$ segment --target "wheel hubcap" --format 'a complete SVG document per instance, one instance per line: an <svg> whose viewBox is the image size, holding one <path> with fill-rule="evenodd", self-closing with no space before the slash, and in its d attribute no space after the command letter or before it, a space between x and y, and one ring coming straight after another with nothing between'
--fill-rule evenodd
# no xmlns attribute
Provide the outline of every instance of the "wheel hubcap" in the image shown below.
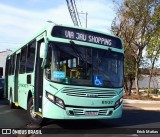
<svg viewBox="0 0 160 137"><path fill-rule="evenodd" d="M30 108L30 111L31 117L35 119L36 118L36 114L34 113L35 111L34 112L34 107L33 104Z"/></svg>

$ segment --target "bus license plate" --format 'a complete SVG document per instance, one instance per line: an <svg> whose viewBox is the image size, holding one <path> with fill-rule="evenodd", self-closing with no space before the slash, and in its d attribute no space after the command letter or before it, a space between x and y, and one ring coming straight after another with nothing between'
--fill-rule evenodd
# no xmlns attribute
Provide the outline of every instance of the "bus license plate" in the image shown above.
<svg viewBox="0 0 160 137"><path fill-rule="evenodd" d="M97 116L98 114L98 112L94 111L87 111L86 110L85 115L90 116Z"/></svg>

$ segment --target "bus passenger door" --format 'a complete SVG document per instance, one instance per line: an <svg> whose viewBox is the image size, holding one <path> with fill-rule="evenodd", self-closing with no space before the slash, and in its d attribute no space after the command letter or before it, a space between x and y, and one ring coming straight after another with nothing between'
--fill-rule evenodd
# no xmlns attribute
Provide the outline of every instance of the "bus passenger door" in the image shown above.
<svg viewBox="0 0 160 137"><path fill-rule="evenodd" d="M42 59L40 57L40 46L41 42L37 42L37 54L36 59L35 74L35 81L34 79L35 83L34 82L35 86L34 95L34 100L35 112L43 113L42 112L42 106L43 90L43 70L41 66L42 62Z"/></svg>
<svg viewBox="0 0 160 137"><path fill-rule="evenodd" d="M8 82L9 68L9 61L7 56L6 61L5 74L5 84L4 91L5 89L4 96L4 97L9 99L8 94L8 85L9 87Z"/></svg>
<svg viewBox="0 0 160 137"><path fill-rule="evenodd" d="M18 78L19 70L19 66L20 62L19 64L20 60L20 54L21 53L17 54L16 58L16 62L15 73L15 77L14 81L15 79L14 86L14 90L15 92L14 97L14 101L17 102L18 102Z"/></svg>

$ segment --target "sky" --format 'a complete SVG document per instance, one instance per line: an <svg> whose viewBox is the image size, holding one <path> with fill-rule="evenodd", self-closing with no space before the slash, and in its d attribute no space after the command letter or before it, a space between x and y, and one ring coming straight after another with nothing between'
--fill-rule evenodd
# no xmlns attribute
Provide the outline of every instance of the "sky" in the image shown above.
<svg viewBox="0 0 160 137"><path fill-rule="evenodd" d="M0 51L4 51L8 49L14 50L36 33L36 32L42 28L49 22L46 21L52 21L56 23L57 24L69 25L73 25L67 6L66 0L0 0ZM76 0L76 4L77 6L78 12L88 13L87 20L87 24L88 28L93 28L91 29L99 30L105 32L110 33L111 24L115 16L114 8L112 0ZM85 14L79 14L82 24L83 27L85 27L85 22L86 18Z"/></svg>

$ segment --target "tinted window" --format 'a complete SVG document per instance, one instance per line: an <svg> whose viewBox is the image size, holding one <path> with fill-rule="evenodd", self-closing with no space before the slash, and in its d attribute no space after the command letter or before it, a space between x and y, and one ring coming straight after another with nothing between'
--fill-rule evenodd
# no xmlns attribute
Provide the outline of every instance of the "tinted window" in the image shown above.
<svg viewBox="0 0 160 137"><path fill-rule="evenodd" d="M11 58L11 75L15 74L14 73L15 63L15 56L14 54Z"/></svg>
<svg viewBox="0 0 160 137"><path fill-rule="evenodd" d="M8 69L9 67L8 71L8 75L11 75L11 59L9 59L8 62Z"/></svg>
<svg viewBox="0 0 160 137"><path fill-rule="evenodd" d="M35 56L35 52L36 42L32 42L34 43L31 43L28 47L27 59L26 68L26 72L28 73L33 72L34 66Z"/></svg>
<svg viewBox="0 0 160 137"><path fill-rule="evenodd" d="M25 69L26 59L26 47L24 47L21 52L20 65L20 74L25 73Z"/></svg>
<svg viewBox="0 0 160 137"><path fill-rule="evenodd" d="M123 54L121 53L114 52L110 50L106 50L94 48L91 48L83 46L69 44L59 43L54 43L49 50L49 52L52 52L49 58L48 59L50 65L46 70L46 74L47 78L53 81L60 83L62 83L74 85L79 85L94 86L115 88L116 87L122 87L123 85Z"/></svg>
<svg viewBox="0 0 160 137"><path fill-rule="evenodd" d="M4 87L4 79L0 79L0 87Z"/></svg>

